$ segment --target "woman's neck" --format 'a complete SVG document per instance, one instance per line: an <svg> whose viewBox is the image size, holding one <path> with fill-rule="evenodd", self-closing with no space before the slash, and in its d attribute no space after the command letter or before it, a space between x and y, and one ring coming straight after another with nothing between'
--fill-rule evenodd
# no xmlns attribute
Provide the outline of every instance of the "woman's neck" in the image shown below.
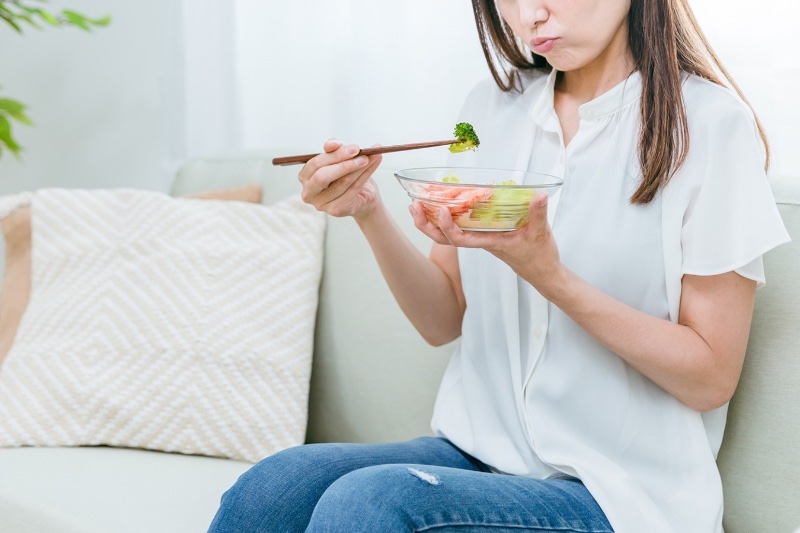
<svg viewBox="0 0 800 533"><path fill-rule="evenodd" d="M569 99L582 104L590 101L606 92L627 78L635 69L635 63L628 44L627 23L620 28L620 29L604 51L594 60L581 68L559 73L555 89L564 95L569 95Z"/></svg>
<svg viewBox="0 0 800 533"><path fill-rule="evenodd" d="M627 26L625 23L619 30L607 47L595 60L580 68L558 73L555 86L554 107L561 125L563 145L567 147L577 133L580 123L579 110L580 106L600 96L626 79L634 70L634 61L628 45Z"/></svg>

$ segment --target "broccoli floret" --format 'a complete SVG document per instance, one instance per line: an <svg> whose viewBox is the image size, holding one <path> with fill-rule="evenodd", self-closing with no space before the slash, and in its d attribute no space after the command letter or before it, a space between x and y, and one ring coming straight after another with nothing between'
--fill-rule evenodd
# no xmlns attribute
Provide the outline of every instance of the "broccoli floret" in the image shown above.
<svg viewBox="0 0 800 533"><path fill-rule="evenodd" d="M460 183L460 179L457 176L453 175L449 175L442 178L442 182L447 183Z"/></svg>
<svg viewBox="0 0 800 533"><path fill-rule="evenodd" d="M461 152L468 150L476 150L480 143L479 139L472 125L468 123L459 123L455 126L454 135L460 142L451 144L449 150L454 153Z"/></svg>

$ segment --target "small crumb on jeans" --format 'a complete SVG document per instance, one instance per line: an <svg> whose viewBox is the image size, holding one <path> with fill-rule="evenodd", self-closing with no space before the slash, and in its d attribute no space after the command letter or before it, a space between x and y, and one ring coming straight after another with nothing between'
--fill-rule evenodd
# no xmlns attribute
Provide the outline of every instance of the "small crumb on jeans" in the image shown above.
<svg viewBox="0 0 800 533"><path fill-rule="evenodd" d="M408 467L408 471L413 475L418 478L432 485L439 485L440 481L437 476L414 468Z"/></svg>

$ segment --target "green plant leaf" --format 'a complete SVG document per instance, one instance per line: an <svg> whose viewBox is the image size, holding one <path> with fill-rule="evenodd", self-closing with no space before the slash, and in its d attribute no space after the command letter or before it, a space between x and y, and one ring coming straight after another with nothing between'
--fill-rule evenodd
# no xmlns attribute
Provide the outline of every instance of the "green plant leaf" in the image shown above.
<svg viewBox="0 0 800 533"><path fill-rule="evenodd" d="M16 157L22 149L16 142L12 135L11 124L5 116L0 115L0 143L4 144Z"/></svg>
<svg viewBox="0 0 800 533"><path fill-rule="evenodd" d="M22 20L26 22L37 29L42 29L42 27L38 24L28 15L19 14L15 16L17 20Z"/></svg>
<svg viewBox="0 0 800 533"><path fill-rule="evenodd" d="M93 27L105 27L111 23L111 16L106 16L94 19L72 10L64 10L57 14L37 6L47 6L49 0L0 0L0 26L4 22L17 32L23 33L22 22L37 29L42 29L41 21L52 27L69 26L74 26L86 31L91 31ZM33 125L32 121L25 112L26 106L18 101L6 98L0 98L0 157L6 149L18 157L22 149L13 136L12 127L12 120L25 125Z"/></svg>
<svg viewBox="0 0 800 533"><path fill-rule="evenodd" d="M2 0L0 0L0 15L4 15L10 17L8 18L12 18L15 16L15 12L14 12L10 9L5 4Z"/></svg>
<svg viewBox="0 0 800 533"><path fill-rule="evenodd" d="M67 9L57 14L42 8L29 5L23 0L0 0L0 18L19 33L23 32L20 22L24 22L38 29L42 29L39 20L53 27L66 26L73 26L86 31L91 31L93 27L104 27L109 25L112 19L110 15L94 19L76 11ZM35 0L45 4L48 0Z"/></svg>
<svg viewBox="0 0 800 533"><path fill-rule="evenodd" d="M46 22L52 26L60 26L61 24L57 17L49 12L41 9L37 9L37 14Z"/></svg>
<svg viewBox="0 0 800 533"><path fill-rule="evenodd" d="M112 17L109 15L96 19L95 19L91 22L96 26L102 27L106 27L111 24Z"/></svg>
<svg viewBox="0 0 800 533"><path fill-rule="evenodd" d="M26 125L32 125L33 123L25 113L26 106L23 104L14 100L0 98L0 111L3 111L15 120Z"/></svg>
<svg viewBox="0 0 800 533"><path fill-rule="evenodd" d="M9 15L3 12L0 12L0 18L12 27L16 31L19 33L23 33L21 27L14 21L13 14Z"/></svg>
<svg viewBox="0 0 800 533"><path fill-rule="evenodd" d="M96 26L101 27L110 25L111 20L111 16L108 15L97 19L92 19L80 13L70 10L64 10L62 13L62 17L69 23L88 31L91 30L91 26Z"/></svg>
<svg viewBox="0 0 800 533"><path fill-rule="evenodd" d="M34 8L20 5L19 7L29 14L33 16L37 16L45 22L51 26L60 26L61 24L57 17L51 13L40 8Z"/></svg>
<svg viewBox="0 0 800 533"><path fill-rule="evenodd" d="M0 100L0 109L9 113L23 112L25 108L24 104L14 100L4 98Z"/></svg>
<svg viewBox="0 0 800 533"><path fill-rule="evenodd" d="M68 23L75 26L87 31L91 31L91 21L87 18L79 13L69 10L64 10L61 14Z"/></svg>

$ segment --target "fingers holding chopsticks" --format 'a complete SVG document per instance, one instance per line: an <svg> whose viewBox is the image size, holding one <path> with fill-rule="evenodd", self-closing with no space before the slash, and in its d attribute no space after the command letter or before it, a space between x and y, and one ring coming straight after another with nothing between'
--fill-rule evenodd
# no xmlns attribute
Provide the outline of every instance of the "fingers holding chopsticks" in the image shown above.
<svg viewBox="0 0 800 533"><path fill-rule="evenodd" d="M319 210L327 212L335 216L353 215L374 202L373 194L362 194L365 185L381 162L381 155L370 156L358 155L359 147L352 144L346 144L333 138L323 145L324 152L308 161L298 175L300 181L303 186L302 198L305 202L315 206Z"/></svg>
<svg viewBox="0 0 800 533"><path fill-rule="evenodd" d="M304 188L304 195L312 198L329 187L332 182L364 167L367 161L366 157L359 158L354 156L358 153L358 147L354 145L346 145L337 140L330 140L324 144L325 151L307 162L299 173L298 177Z"/></svg>
<svg viewBox="0 0 800 533"><path fill-rule="evenodd" d="M370 164L362 171L346 176L335 182L324 192L332 199L317 208L336 217L347 216L358 217L372 210L379 200L377 188L371 177L380 165L381 155L370 156Z"/></svg>

